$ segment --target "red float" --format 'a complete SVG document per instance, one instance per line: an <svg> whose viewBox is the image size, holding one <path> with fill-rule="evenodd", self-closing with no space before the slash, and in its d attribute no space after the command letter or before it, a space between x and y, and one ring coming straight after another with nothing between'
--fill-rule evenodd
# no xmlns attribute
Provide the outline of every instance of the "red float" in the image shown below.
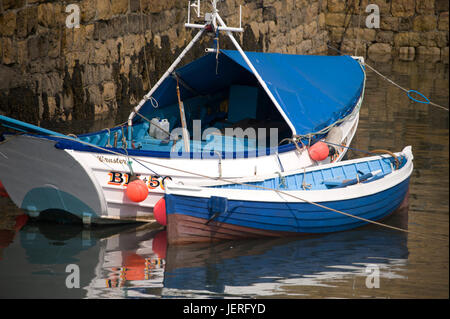
<svg viewBox="0 0 450 319"><path fill-rule="evenodd" d="M155 205L153 209L153 213L155 218L158 223L164 226L168 225L167 224L166 210L165 199L163 198L161 198Z"/></svg>
<svg viewBox="0 0 450 319"><path fill-rule="evenodd" d="M320 161L324 160L328 157L329 153L329 149L327 144L323 142L319 141L310 147L308 151L310 158L315 161Z"/></svg>
<svg viewBox="0 0 450 319"><path fill-rule="evenodd" d="M149 191L147 186L146 183L139 179L135 179L128 184L126 190L126 194L129 199L134 202L140 202L144 201L147 197Z"/></svg>

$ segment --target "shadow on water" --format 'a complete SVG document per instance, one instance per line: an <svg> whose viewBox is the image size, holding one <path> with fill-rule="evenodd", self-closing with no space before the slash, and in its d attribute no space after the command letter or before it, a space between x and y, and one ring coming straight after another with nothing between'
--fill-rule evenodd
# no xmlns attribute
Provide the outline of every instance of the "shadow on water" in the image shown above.
<svg viewBox="0 0 450 319"><path fill-rule="evenodd" d="M383 149L398 151L411 144L415 158L409 193L409 208L400 211L384 222L413 231L408 234L371 225L356 230L316 237L248 240L184 246L167 246L166 233L152 226L135 224L118 226L86 228L80 225L64 225L45 222L31 223L11 201L0 197L0 297L19 298L211 298L236 297L317 298L448 298L448 243L418 236L414 232L430 235L448 235L449 180L448 113L423 104L412 103L405 93L368 70L365 96L358 129L352 144L353 148L362 150ZM393 61L383 63L367 62L404 87L418 90L437 103L448 106L448 64ZM80 133L102 129L125 121L128 114L99 121L49 128L68 133ZM80 287L69 289L65 283L69 274L65 268L71 264L80 267ZM368 270L372 264L379 268L380 286L376 289L367 288ZM358 152L350 151L346 157L354 158L363 156Z"/></svg>

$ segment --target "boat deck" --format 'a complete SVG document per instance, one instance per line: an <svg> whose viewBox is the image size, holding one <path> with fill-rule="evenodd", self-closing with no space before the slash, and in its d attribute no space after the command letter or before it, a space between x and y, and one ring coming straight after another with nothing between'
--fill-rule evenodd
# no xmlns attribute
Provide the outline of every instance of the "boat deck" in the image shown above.
<svg viewBox="0 0 450 319"><path fill-rule="evenodd" d="M315 170L286 176L277 177L256 182L247 182L246 185L238 184L232 184L213 186L214 188L237 189L247 190L255 188L249 185L271 189L292 190L324 190L337 187L345 181L352 180L369 173L380 171L377 175L368 180L361 182L373 181L382 178L393 171L395 161L393 157L386 157L366 162L354 163L336 166L328 168ZM398 158L400 162L400 169L406 162L406 158L402 156Z"/></svg>

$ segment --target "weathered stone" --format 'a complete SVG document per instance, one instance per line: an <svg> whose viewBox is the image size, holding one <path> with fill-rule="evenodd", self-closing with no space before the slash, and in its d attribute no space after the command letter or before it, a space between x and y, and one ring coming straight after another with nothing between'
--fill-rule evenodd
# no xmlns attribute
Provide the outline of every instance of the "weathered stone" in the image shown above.
<svg viewBox="0 0 450 319"><path fill-rule="evenodd" d="M108 52L107 48L105 44L97 43L96 48L93 50L91 52L89 56L89 63L98 64L105 64L107 61L107 56Z"/></svg>
<svg viewBox="0 0 450 319"><path fill-rule="evenodd" d="M341 13L326 13L325 17L325 21L327 26L342 27L344 28L347 17L345 14Z"/></svg>
<svg viewBox="0 0 450 319"><path fill-rule="evenodd" d="M139 12L140 10L140 0L131 0L129 1L130 11L133 12Z"/></svg>
<svg viewBox="0 0 450 319"><path fill-rule="evenodd" d="M24 66L26 65L28 61L28 57L27 42L26 40L22 40L17 42L17 63ZM1 48L0 51L1 53Z"/></svg>
<svg viewBox="0 0 450 319"><path fill-rule="evenodd" d="M413 61L415 56L415 48L413 47L400 47L399 50L399 59L403 61Z"/></svg>
<svg viewBox="0 0 450 319"><path fill-rule="evenodd" d="M437 25L437 20L436 16L432 15L422 15L414 18L413 23L413 31L428 31L435 30Z"/></svg>
<svg viewBox="0 0 450 319"><path fill-rule="evenodd" d="M447 64L449 63L449 48L448 46L446 47L441 49L441 61L442 61Z"/></svg>
<svg viewBox="0 0 450 319"><path fill-rule="evenodd" d="M312 48L312 40L308 39L309 40L303 40L298 46L297 44L296 53L299 54L305 54L309 52Z"/></svg>
<svg viewBox="0 0 450 319"><path fill-rule="evenodd" d="M3 64L7 65L16 63L17 55L17 49L14 44L13 40L10 38L5 38L4 36L2 43L3 42L2 47L3 45Z"/></svg>
<svg viewBox="0 0 450 319"><path fill-rule="evenodd" d="M381 31L377 33L375 41L377 42L393 44L394 42L394 33L391 31Z"/></svg>
<svg viewBox="0 0 450 319"><path fill-rule="evenodd" d="M416 12L420 14L434 14L435 8L435 2L430 0L416 0Z"/></svg>
<svg viewBox="0 0 450 319"><path fill-rule="evenodd" d="M417 49L417 53L418 59L425 60L431 62L436 62L440 60L441 58L441 51L439 48L435 47L429 47L419 46Z"/></svg>
<svg viewBox="0 0 450 319"><path fill-rule="evenodd" d="M262 11L263 21L277 21L277 15L275 7L271 6L269 7L264 7Z"/></svg>
<svg viewBox="0 0 450 319"><path fill-rule="evenodd" d="M411 31L413 26L413 17L407 17L405 18L399 18L399 26L398 31Z"/></svg>
<svg viewBox="0 0 450 319"><path fill-rule="evenodd" d="M103 86L102 97L104 101L112 101L115 97L115 84L112 82L107 82L103 84Z"/></svg>
<svg viewBox="0 0 450 319"><path fill-rule="evenodd" d="M371 45L370 45L368 49L368 55L371 57L375 55L391 55L392 51L392 47L388 44L384 43L376 43Z"/></svg>
<svg viewBox="0 0 450 319"><path fill-rule="evenodd" d="M345 11L346 5L345 1L339 0L328 0L327 3L327 7L329 12L335 12L340 13Z"/></svg>
<svg viewBox="0 0 450 319"><path fill-rule="evenodd" d="M128 10L128 0L111 0L111 6L112 14L114 15L121 14L125 14Z"/></svg>
<svg viewBox="0 0 450 319"><path fill-rule="evenodd" d="M441 51L440 50L439 48L435 47L431 47L419 46L417 49L417 54L420 55L434 55L439 56Z"/></svg>
<svg viewBox="0 0 450 319"><path fill-rule="evenodd" d="M97 0L84 0L80 2L80 19L82 23L88 23L95 19L96 16Z"/></svg>
<svg viewBox="0 0 450 319"><path fill-rule="evenodd" d="M438 24L438 30L447 31L448 33L449 29L449 13L447 12L443 12L439 15Z"/></svg>
<svg viewBox="0 0 450 319"><path fill-rule="evenodd" d="M394 35L394 43L396 47L409 46L417 47L420 43L420 34L416 32L401 32Z"/></svg>
<svg viewBox="0 0 450 319"><path fill-rule="evenodd" d="M388 16L384 17L380 18L380 28L381 30L392 31L399 31L399 28L400 18L396 17Z"/></svg>
<svg viewBox="0 0 450 319"><path fill-rule="evenodd" d="M16 15L13 11L9 11L0 15L0 35L7 36L13 36L15 32L16 28Z"/></svg>
<svg viewBox="0 0 450 319"><path fill-rule="evenodd" d="M55 26L57 21L56 20L56 14L54 5L51 3L43 3L45 4L40 4L37 9L37 18L39 25L50 28Z"/></svg>
<svg viewBox="0 0 450 319"><path fill-rule="evenodd" d="M391 12L394 17L409 17L414 15L415 11L415 1L407 0L394 0L396 1L392 1L391 10Z"/></svg>
<svg viewBox="0 0 450 319"><path fill-rule="evenodd" d="M449 11L449 1L447 0L435 0L435 7L437 12Z"/></svg>
<svg viewBox="0 0 450 319"><path fill-rule="evenodd" d="M26 0L2 0L3 10L5 10L21 8L25 5Z"/></svg>
<svg viewBox="0 0 450 319"><path fill-rule="evenodd" d="M97 19L102 20L109 20L112 16L111 4L110 0L97 0Z"/></svg>

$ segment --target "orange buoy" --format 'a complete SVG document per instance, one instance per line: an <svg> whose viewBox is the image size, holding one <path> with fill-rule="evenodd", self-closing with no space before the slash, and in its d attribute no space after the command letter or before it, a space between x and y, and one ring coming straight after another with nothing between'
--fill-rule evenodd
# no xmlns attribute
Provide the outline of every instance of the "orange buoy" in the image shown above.
<svg viewBox="0 0 450 319"><path fill-rule="evenodd" d="M329 155L329 149L327 144L323 142L319 141L310 147L308 151L310 158L315 161L321 161L326 159Z"/></svg>
<svg viewBox="0 0 450 319"><path fill-rule="evenodd" d="M153 209L153 213L155 218L158 223L164 226L168 225L167 224L166 210L165 199L163 198L161 198L155 205Z"/></svg>
<svg viewBox="0 0 450 319"><path fill-rule="evenodd" d="M0 197L9 197L8 192L7 194L6 190L0 180Z"/></svg>
<svg viewBox="0 0 450 319"><path fill-rule="evenodd" d="M149 192L148 188L145 182L139 179L135 179L128 184L126 190L126 194L129 199L134 202L140 202L144 201L147 197Z"/></svg>

